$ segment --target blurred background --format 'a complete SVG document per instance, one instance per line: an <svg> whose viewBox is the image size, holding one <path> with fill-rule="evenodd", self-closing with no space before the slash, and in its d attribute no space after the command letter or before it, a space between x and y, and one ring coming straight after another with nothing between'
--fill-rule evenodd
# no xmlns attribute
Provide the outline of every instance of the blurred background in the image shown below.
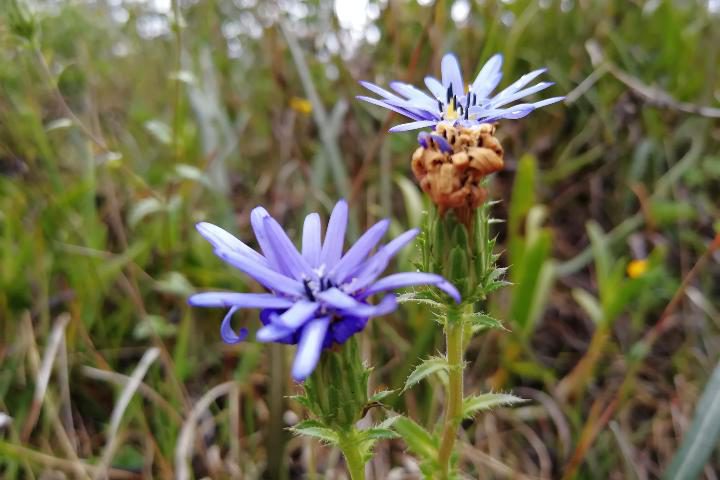
<svg viewBox="0 0 720 480"><path fill-rule="evenodd" d="M440 56L454 50L468 78L496 51L505 55L503 87L524 73L545 66L554 85L546 96L567 95L566 100L518 121L501 121L497 132L506 152L506 169L494 177L490 186L499 252L514 285L491 297L488 310L508 329L479 335L469 345L466 391L511 391L532 401L518 408L500 410L463 424L460 460L468 478L718 478L720 419L720 238L720 5L719 1L461 0L274 0L1 0L0 5L0 478L345 478L340 453L284 431L305 414L289 397L299 391L286 370L293 349L250 342L228 347L219 340L220 311L189 308L185 298L194 291L208 288L256 291L259 287L218 260L192 226L202 219L221 225L254 246L247 215L255 205L264 204L297 241L303 215L316 210L324 217L339 196L351 201L351 237L383 216L393 218L393 234L421 224L425 200L410 174L409 161L416 144L414 133L386 134L402 118L353 98L364 93L358 79L386 84L397 79L420 85L425 74L439 75ZM374 387L399 388L418 361L443 350L441 330L427 310L411 305L372 321L361 337L364 353L374 366ZM439 385L425 383L387 400L388 406L431 428L443 408ZM379 442L369 478L419 478L417 464L400 440ZM258 326L256 311L236 315L236 325ZM412 269L413 249L408 248L393 268Z"/></svg>

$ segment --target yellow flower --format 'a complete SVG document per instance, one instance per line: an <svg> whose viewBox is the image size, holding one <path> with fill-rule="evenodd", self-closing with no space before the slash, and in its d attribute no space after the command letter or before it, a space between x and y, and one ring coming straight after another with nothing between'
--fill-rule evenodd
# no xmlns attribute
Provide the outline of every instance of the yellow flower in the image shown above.
<svg viewBox="0 0 720 480"><path fill-rule="evenodd" d="M299 97L292 97L290 100L290 107L294 110L302 114L307 115L312 112L312 106L311 102L307 99Z"/></svg>
<svg viewBox="0 0 720 480"><path fill-rule="evenodd" d="M637 259L630 262L627 267L627 273L629 277L634 279L640 277L645 274L648 268L648 261L645 259Z"/></svg>

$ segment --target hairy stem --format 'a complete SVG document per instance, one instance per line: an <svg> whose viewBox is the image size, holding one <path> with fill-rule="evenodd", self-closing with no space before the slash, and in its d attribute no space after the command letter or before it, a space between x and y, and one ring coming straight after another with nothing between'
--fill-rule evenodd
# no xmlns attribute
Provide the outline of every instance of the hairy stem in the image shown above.
<svg viewBox="0 0 720 480"><path fill-rule="evenodd" d="M347 468L351 478L351 480L365 480L365 463L359 448L359 444L356 439L356 432L354 428L350 432L344 433L340 435L339 446L345 458Z"/></svg>
<svg viewBox="0 0 720 480"><path fill-rule="evenodd" d="M447 396L447 400L442 439L438 456L438 462L440 467L441 479L450 479L451 467L450 463L462 414L463 394L463 359L464 355L463 348L463 327L462 315L459 309L451 309L448 313L447 322L445 330L446 335L447 361L449 365L449 378Z"/></svg>

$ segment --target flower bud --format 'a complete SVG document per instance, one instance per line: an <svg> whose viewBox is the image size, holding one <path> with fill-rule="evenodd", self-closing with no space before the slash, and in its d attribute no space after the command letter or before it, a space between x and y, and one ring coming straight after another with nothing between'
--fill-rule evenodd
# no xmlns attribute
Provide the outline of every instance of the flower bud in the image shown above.
<svg viewBox="0 0 720 480"><path fill-rule="evenodd" d="M344 344L330 349L325 349L315 370L306 380L303 385L308 407L326 426L335 430L347 430L354 426L362 417L368 401L368 382L370 370L364 366L360 356L357 340L353 337Z"/></svg>

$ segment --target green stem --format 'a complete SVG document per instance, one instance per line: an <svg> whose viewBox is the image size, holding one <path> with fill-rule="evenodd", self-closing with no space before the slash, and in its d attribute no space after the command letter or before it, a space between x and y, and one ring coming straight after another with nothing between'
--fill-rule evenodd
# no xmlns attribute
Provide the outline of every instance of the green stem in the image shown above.
<svg viewBox="0 0 720 480"><path fill-rule="evenodd" d="M457 435L457 431L462 417L463 391L463 360L464 354L463 333L464 327L462 319L462 314L459 309L451 309L448 313L446 328L445 327L447 350L447 361L449 365L447 400L442 439L438 456L441 478L446 479L450 478L451 467L450 462Z"/></svg>
<svg viewBox="0 0 720 480"><path fill-rule="evenodd" d="M347 468L351 478L351 480L365 480L365 463L363 460L362 455L359 449L359 444L356 440L356 432L354 428L351 431L340 435L339 446L345 458Z"/></svg>

